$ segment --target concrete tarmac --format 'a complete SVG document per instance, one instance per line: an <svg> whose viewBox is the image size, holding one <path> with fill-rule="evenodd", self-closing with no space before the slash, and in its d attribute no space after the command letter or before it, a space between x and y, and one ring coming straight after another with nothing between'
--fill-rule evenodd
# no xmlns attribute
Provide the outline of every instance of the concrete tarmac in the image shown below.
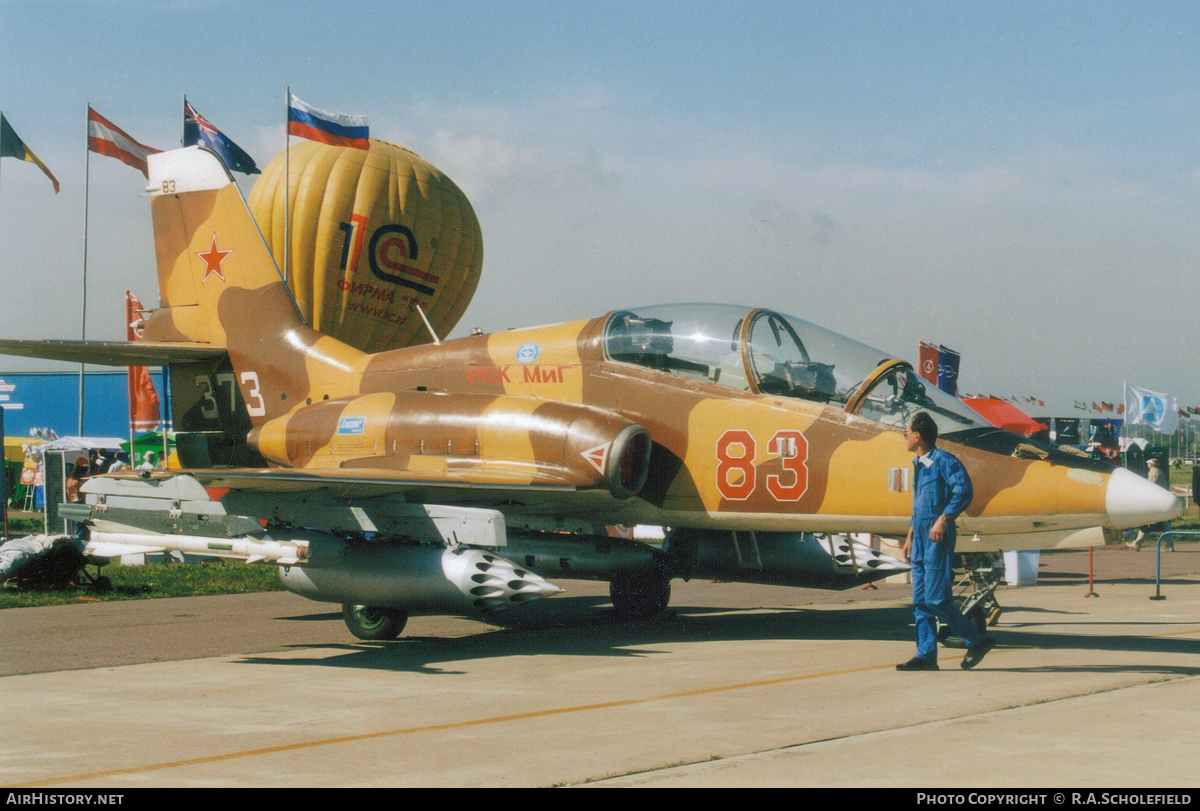
<svg viewBox="0 0 1200 811"><path fill-rule="evenodd" d="M684 786L1193 787L1200 735L1200 550L1165 554L1164 601L1154 601L1154 552L1097 551L1097 598L1086 598L1086 552L1044 555L1038 586L1000 589L1004 614L991 632L1001 645L973 672L959 670L962 651L944 649L938 673L898 673L893 668L914 650L907 587L897 584L834 594L795 589L675 581L671 610L649 623L624 623L613 617L602 584L563 581L569 594L498 616L505 625L445 617L416 617L395 643L358 643L345 629L336 608L277 593L0 611L0 694L6 719L0 745L0 784L25 787L94 788L245 786Z"/></svg>

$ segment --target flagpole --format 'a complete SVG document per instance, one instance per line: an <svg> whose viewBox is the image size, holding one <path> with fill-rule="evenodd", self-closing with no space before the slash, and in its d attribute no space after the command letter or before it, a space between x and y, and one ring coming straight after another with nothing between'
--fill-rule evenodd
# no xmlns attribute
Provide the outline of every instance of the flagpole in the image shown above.
<svg viewBox="0 0 1200 811"><path fill-rule="evenodd" d="M90 147L88 140L90 129L90 104L88 104L85 120L85 201L83 247L81 327L81 340L86 340L87 269L88 225L89 207L90 172ZM85 365L81 362L79 374L79 395L78 436L84 436L85 398Z"/></svg>
<svg viewBox="0 0 1200 811"><path fill-rule="evenodd" d="M168 425L165 420L160 422L162 437L162 469L169 469L168 444Z"/></svg>
<svg viewBox="0 0 1200 811"><path fill-rule="evenodd" d="M129 451L129 468L135 468L134 459L134 436L135 430L134 423L136 410L134 389L133 366L127 366L127 392L129 404L128 413ZM131 291L127 289L125 301L126 331L126 340L130 340L132 336L132 325L135 321L131 300Z"/></svg>
<svg viewBox="0 0 1200 811"><path fill-rule="evenodd" d="M290 138L290 86L285 86L285 211L284 215L285 235L284 278L285 286L290 286L289 274L290 266Z"/></svg>
<svg viewBox="0 0 1200 811"><path fill-rule="evenodd" d="M170 368L169 364L164 364L160 369L163 393L162 404L162 415L163 419L161 424L165 427L165 431L173 432L172 405ZM164 441L164 469L169 469L169 458L166 454L166 444Z"/></svg>
<svg viewBox="0 0 1200 811"><path fill-rule="evenodd" d="M0 112L0 122L4 121L3 120L3 114L1 110ZM2 160L0 160L0 165L2 165Z"/></svg>
<svg viewBox="0 0 1200 811"><path fill-rule="evenodd" d="M1121 424L1121 429L1118 436L1118 442L1119 448L1127 444L1128 438L1128 431L1129 411L1127 393L1127 381L1123 380L1122 398L1122 402L1125 406L1124 418ZM1123 452L1127 452L1127 447L1125 447ZM1127 462L1127 456L1122 459Z"/></svg>
<svg viewBox="0 0 1200 811"><path fill-rule="evenodd" d="M0 121L3 121L3 114L1 110L0 113ZM2 165L2 160L0 160L0 165ZM1 197L0 197L1 200L3 198Z"/></svg>

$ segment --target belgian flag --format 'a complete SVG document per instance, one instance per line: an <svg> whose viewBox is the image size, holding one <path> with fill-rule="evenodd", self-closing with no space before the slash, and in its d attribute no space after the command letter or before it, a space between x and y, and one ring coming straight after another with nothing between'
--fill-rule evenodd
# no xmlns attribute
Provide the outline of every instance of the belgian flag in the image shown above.
<svg viewBox="0 0 1200 811"><path fill-rule="evenodd" d="M43 162L32 153L8 123L4 116L0 112L0 158L9 157L14 157L24 161L33 163L38 166L51 181L56 195L60 189L60 184Z"/></svg>

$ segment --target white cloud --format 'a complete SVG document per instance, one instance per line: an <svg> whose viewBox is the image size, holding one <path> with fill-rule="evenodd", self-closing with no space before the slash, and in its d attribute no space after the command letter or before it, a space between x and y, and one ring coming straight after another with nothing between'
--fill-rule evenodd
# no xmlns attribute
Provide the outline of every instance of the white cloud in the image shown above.
<svg viewBox="0 0 1200 811"><path fill-rule="evenodd" d="M258 145L256 150L249 150L261 169L275 157L283 152L286 144L286 126L282 123L256 127L254 133L254 143ZM257 156L266 156L261 162Z"/></svg>
<svg viewBox="0 0 1200 811"><path fill-rule="evenodd" d="M448 129L438 129L433 134L424 152L427 159L450 177L467 195L477 205L499 193L499 188L532 174L541 173L541 158L536 148L517 146L498 138L476 133L460 136Z"/></svg>

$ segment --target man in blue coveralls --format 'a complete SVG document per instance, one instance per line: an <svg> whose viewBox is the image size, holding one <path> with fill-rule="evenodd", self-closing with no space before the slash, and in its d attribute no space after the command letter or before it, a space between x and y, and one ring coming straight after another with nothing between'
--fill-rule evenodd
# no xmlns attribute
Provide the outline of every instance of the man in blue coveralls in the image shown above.
<svg viewBox="0 0 1200 811"><path fill-rule="evenodd" d="M914 500L912 519L906 540L902 548L911 565L917 649L916 656L895 668L900 671L938 671L936 620L940 620L967 644L967 653L961 664L962 669L972 669L996 645L995 640L979 632L954 604L952 598L952 560L955 549L957 517L969 507L973 496L971 480L962 463L954 456L935 447L938 436L938 425L928 413L920 412L911 419L906 435L908 451L916 453L913 482Z"/></svg>

